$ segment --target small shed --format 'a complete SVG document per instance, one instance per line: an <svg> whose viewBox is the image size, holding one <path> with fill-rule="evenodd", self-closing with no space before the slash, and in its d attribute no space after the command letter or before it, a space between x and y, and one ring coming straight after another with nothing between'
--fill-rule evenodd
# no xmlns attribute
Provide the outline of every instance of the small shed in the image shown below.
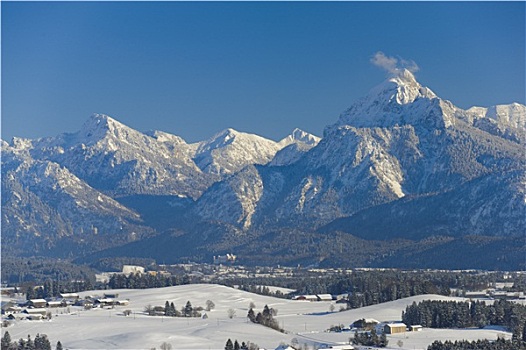
<svg viewBox="0 0 526 350"><path fill-rule="evenodd" d="M411 331L414 332L422 331L423 330L423 326L419 325L411 325L410 328Z"/></svg>
<svg viewBox="0 0 526 350"><path fill-rule="evenodd" d="M391 324L386 324L384 327L384 333L386 334L390 334L405 333L406 331L407 326L403 323L389 323Z"/></svg>

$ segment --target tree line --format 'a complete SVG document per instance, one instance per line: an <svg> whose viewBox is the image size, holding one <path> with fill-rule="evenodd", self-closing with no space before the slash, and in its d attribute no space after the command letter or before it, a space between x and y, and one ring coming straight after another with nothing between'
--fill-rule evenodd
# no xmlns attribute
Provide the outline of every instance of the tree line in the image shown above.
<svg viewBox="0 0 526 350"><path fill-rule="evenodd" d="M215 282L231 286L238 285L244 290L264 295L270 294L270 290L257 286L273 285L296 290L296 295L307 294L348 294L348 308L356 308L423 294L436 294L450 296L453 288L460 297L466 291L483 290L498 281L504 281L504 273L500 272L462 271L457 272L445 271L411 270L393 270L355 270L348 272L341 272L324 275L303 270L294 271L294 275L285 277L245 277L231 278L225 281L215 281ZM513 290L525 282L518 275L509 275L507 281L515 283ZM282 295L287 298L292 295Z"/></svg>
<svg viewBox="0 0 526 350"><path fill-rule="evenodd" d="M278 331L283 332L285 331L279 327L279 322L273 317L277 315L277 310L269 307L265 305L262 312L257 312L257 316L251 306L248 312L247 317L252 323L260 324Z"/></svg>
<svg viewBox="0 0 526 350"><path fill-rule="evenodd" d="M385 347L389 344L385 332L378 336L376 331L374 328L369 332L355 332L353 343L357 345L371 346L380 347Z"/></svg>
<svg viewBox="0 0 526 350"><path fill-rule="evenodd" d="M158 274L133 274L125 275L119 273L111 276L107 286L111 289L136 289L157 288L173 286L186 284L190 284L192 281L188 275L179 276L175 275L166 276Z"/></svg>
<svg viewBox="0 0 526 350"><path fill-rule="evenodd" d="M34 286L28 286L26 289L26 299L28 300L37 298L39 299L43 299L60 296L61 293L74 293L93 289L93 285L90 280L72 281L65 281L53 280L47 279L42 286L32 287Z"/></svg>
<svg viewBox="0 0 526 350"><path fill-rule="evenodd" d="M170 317L202 317L201 311L205 310L209 311L215 308L215 304L211 301L207 299L206 305L206 309L200 306L194 308L189 300L182 309L181 310L177 310L173 302L166 301L164 307L158 306L147 305L144 309L145 313L151 316L157 315L159 313L162 315Z"/></svg>
<svg viewBox="0 0 526 350"><path fill-rule="evenodd" d="M226 343L224 349L227 350L259 350L259 348L256 344L249 342L242 342L240 345L237 339L234 340L234 342L229 338Z"/></svg>
<svg viewBox="0 0 526 350"><path fill-rule="evenodd" d="M492 305L487 305L483 302L478 301L474 302L441 301L435 300L426 300L418 303L414 302L402 312L402 322L408 325L421 325L425 327L436 328L453 328L484 327L488 325L496 325L506 327L512 331L514 339L520 339L526 341L526 306L504 300L495 300Z"/></svg>
<svg viewBox="0 0 526 350"><path fill-rule="evenodd" d="M522 342L514 340L509 340L498 338L497 340L491 341L486 339L482 340L471 341L464 340L452 342L453 341L434 341L432 344L428 346L427 350L526 350L526 342Z"/></svg>
<svg viewBox="0 0 526 350"><path fill-rule="evenodd" d="M29 334L26 340L21 338L17 341L12 341L11 337L8 331L6 331L1 339L1 350L52 350L51 344L46 334L41 334L43 335L38 334L36 335L34 341ZM58 341L55 348L57 350L61 350L63 349L62 345L60 341Z"/></svg>

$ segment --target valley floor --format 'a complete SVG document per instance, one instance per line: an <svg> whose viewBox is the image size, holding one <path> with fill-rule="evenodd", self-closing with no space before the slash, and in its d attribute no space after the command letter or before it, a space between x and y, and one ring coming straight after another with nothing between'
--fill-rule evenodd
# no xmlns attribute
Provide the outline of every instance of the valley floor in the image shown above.
<svg viewBox="0 0 526 350"><path fill-rule="evenodd" d="M403 310L414 301L427 300L466 300L438 295L423 295L352 310L338 312L340 305L334 304L335 312L330 312L331 301L319 302L294 301L258 295L218 285L195 284L163 288L138 290L110 290L119 294L119 299L129 299L129 305L110 308L86 310L76 307L54 309L52 320L32 321L14 321L13 325L2 329L2 333L8 330L13 340L47 333L53 347L59 339L66 349L146 349L159 348L163 342L171 344L173 349L223 349L227 339L256 343L262 348L274 349L281 343L307 345L311 348L329 345L347 343L355 335L351 332L331 333L325 331L333 325L349 325L360 318L373 318L382 322L399 321ZM388 336L389 348L399 349L398 341L402 341L401 349L424 349L435 340L459 340L494 339L498 337L511 338L511 333L496 327L483 329L424 329L420 332L410 332ZM144 315L144 309L146 305L163 306L166 301L173 302L178 310L190 301L194 307L206 305L206 300L213 300L215 308L207 313L207 318L187 318ZM281 333L260 325L250 323L246 316L251 302L255 304L255 313L261 311L265 305L278 310L276 318L286 333ZM79 293L83 297L96 294L103 296L104 290ZM233 318L228 317L228 309L236 310ZM131 310L131 315L124 317L123 310Z"/></svg>

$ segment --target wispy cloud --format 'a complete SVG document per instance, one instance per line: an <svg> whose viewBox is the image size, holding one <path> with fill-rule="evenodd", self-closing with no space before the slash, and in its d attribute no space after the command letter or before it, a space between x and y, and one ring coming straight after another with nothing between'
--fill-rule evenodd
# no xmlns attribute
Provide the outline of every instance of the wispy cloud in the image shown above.
<svg viewBox="0 0 526 350"><path fill-rule="evenodd" d="M382 51L377 51L370 60L371 63L385 70L389 73L395 75L404 69L406 69L413 73L417 72L419 69L418 65L412 60L406 60L402 58L398 57L386 56Z"/></svg>

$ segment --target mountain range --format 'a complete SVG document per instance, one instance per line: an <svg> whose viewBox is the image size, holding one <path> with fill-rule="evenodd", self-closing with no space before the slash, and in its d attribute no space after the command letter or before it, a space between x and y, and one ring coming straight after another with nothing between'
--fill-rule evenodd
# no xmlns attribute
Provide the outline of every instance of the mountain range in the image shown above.
<svg viewBox="0 0 526 350"><path fill-rule="evenodd" d="M105 115L94 114L78 132L34 140L15 138L10 142L2 141L2 254L43 255L87 261L114 256L146 257L164 261L198 260L207 261L215 254L234 252L247 264L270 263L298 263L315 265L410 266L441 267L445 264L435 252L454 254L447 263L453 268L525 268L526 247L523 234L526 227L525 183L526 106L517 103L487 107L460 108L418 83L411 72L402 70L379 85L341 114L335 123L327 126L321 139L298 129L279 142L229 128L204 141L190 144L178 136L159 131L139 132ZM489 261L466 257L465 252L485 253Z"/></svg>

